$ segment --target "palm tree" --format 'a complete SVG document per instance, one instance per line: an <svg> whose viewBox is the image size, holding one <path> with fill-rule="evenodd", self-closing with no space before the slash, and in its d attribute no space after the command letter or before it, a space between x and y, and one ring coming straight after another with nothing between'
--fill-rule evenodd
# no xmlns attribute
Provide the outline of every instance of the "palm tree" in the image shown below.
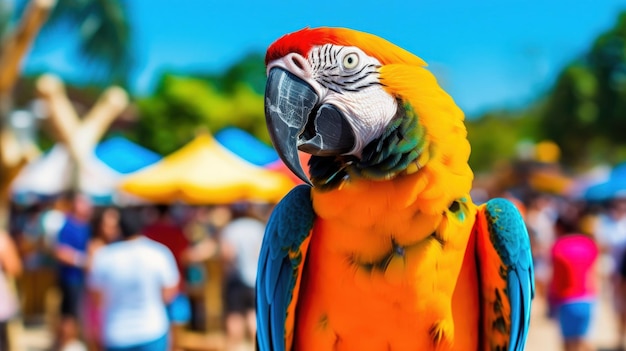
<svg viewBox="0 0 626 351"><path fill-rule="evenodd" d="M0 39L4 37L4 36L7 31L8 26L10 17L10 13L11 13L8 2L0 2Z"/></svg>
<svg viewBox="0 0 626 351"><path fill-rule="evenodd" d="M46 37L63 30L72 29L79 38L79 54L83 58L88 70L92 83L106 86L112 84L127 86L127 78L132 65L130 50L130 26L128 18L127 3L122 0L57 0L57 5L53 10L47 23L42 30L39 42L35 45L44 45Z"/></svg>

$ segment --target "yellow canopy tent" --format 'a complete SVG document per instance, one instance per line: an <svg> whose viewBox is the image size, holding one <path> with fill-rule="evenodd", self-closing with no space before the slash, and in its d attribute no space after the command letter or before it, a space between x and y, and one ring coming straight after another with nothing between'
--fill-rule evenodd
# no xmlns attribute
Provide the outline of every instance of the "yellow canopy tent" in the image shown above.
<svg viewBox="0 0 626 351"><path fill-rule="evenodd" d="M294 186L293 182L285 175L253 165L240 158L223 147L210 135L205 133L198 136L191 142L154 165L131 175L120 183L120 189L128 193L156 203L171 203L177 201L182 201L191 204L225 204L243 200L267 202L277 202Z"/></svg>

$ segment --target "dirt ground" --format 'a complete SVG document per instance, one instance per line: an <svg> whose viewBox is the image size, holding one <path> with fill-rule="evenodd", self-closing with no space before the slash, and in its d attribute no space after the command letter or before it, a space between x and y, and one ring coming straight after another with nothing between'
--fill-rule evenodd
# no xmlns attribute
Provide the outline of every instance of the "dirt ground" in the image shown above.
<svg viewBox="0 0 626 351"><path fill-rule="evenodd" d="M561 339L559 330L556 321L547 318L547 306L544 300L536 299L533 303L533 308L531 316L531 324L526 349L528 351L557 351L561 350ZM596 315L594 319L590 333L590 340L594 346L599 351L610 351L614 350L618 341L616 326L615 317L612 311L610 295L606 294L602 294L596 306Z"/></svg>
<svg viewBox="0 0 626 351"><path fill-rule="evenodd" d="M561 351L561 341L557 324L546 317L546 305L544 300L536 299L533 304L533 309L531 317L531 325L526 348L527 351ZM597 313L591 330L591 340L598 351L610 351L614 350L617 338L614 316L612 312L609 295L603 294L596 308ZM44 351L50 344L51 339L50 334L46 328L41 326L28 327L18 332L19 337L15 351ZM189 349L203 350L202 346L217 345L223 345L223 339L218 335L205 336L194 334L188 337L189 346L197 346ZM210 347L205 350L218 349Z"/></svg>

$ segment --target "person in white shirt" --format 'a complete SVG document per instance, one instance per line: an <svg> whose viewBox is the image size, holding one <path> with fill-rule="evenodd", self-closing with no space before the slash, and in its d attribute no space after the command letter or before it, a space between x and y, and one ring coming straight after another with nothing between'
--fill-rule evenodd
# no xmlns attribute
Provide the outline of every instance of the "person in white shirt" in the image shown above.
<svg viewBox="0 0 626 351"><path fill-rule="evenodd" d="M238 203L231 208L233 220L222 229L221 236L221 251L223 260L227 265L225 271L226 276L224 289L225 297L224 301L227 344L226 350L238 350L242 349L253 340L256 333L255 287L258 262L265 229L265 223L255 211L251 204L245 203Z"/></svg>
<svg viewBox="0 0 626 351"><path fill-rule="evenodd" d="M88 279L88 285L94 299L100 303L104 311L102 336L105 349L111 351L133 350L142 351L164 351L168 349L169 323L165 306L175 297L180 278L173 255L166 247L143 236L140 231L143 225L140 214L134 209L123 209L120 216L120 229L123 240L104 247L96 252Z"/></svg>

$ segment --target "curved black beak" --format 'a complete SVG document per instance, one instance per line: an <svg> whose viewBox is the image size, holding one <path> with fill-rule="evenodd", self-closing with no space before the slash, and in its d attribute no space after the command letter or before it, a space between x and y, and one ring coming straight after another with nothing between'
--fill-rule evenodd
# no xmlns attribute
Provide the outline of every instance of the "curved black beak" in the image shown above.
<svg viewBox="0 0 626 351"><path fill-rule="evenodd" d="M312 185L299 160L298 149L316 156L329 156L338 155L351 151L354 145L355 137L352 128L339 109L329 104L318 105L319 98L314 89L303 80L291 73L281 68L272 68L268 75L265 94L265 115L270 137L280 156L290 170L306 183Z"/></svg>

